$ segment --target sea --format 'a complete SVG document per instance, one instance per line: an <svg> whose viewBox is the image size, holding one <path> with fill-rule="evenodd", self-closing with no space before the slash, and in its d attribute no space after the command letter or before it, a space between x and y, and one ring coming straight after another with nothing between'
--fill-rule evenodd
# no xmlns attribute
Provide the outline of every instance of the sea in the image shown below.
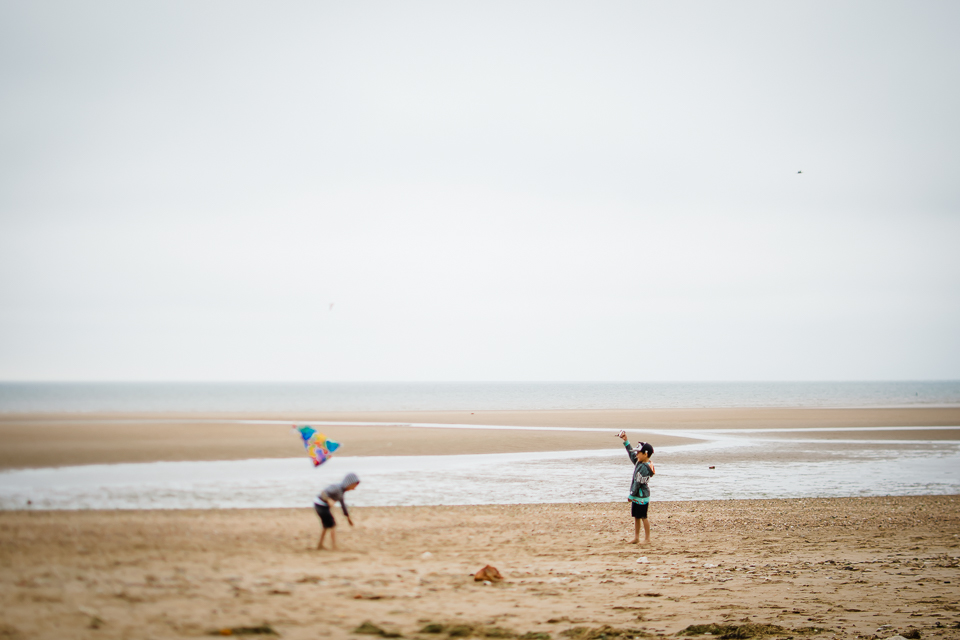
<svg viewBox="0 0 960 640"><path fill-rule="evenodd" d="M0 413L147 413L190 412L259 413L284 412L452 410L567 410L753 407L879 407L960 406L960 381L784 382L334 382L312 383L230 383L0 382Z"/></svg>

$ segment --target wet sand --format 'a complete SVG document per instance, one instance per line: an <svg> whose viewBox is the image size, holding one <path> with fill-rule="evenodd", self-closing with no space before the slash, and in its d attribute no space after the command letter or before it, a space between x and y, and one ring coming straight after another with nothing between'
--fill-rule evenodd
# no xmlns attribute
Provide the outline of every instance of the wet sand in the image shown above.
<svg viewBox="0 0 960 640"><path fill-rule="evenodd" d="M554 640L595 638L690 637L689 624L777 624L786 638L885 638L901 632L919 638L960 639L960 496L652 503L653 545L641 548L624 543L632 528L626 504L357 508L353 530L340 517L340 552L316 551L317 521L311 510L138 511L134 512L2 512L0 521L0 638L196 638L223 629L268 627L288 639L364 637L352 632L362 625L411 638L515 637L536 632ZM498 568L506 580L487 586L470 575L488 563Z"/></svg>
<svg viewBox="0 0 960 640"><path fill-rule="evenodd" d="M573 428L585 431L491 431L487 430L335 425L320 428L330 438L344 443L344 455L417 455L597 449L610 447L611 433L626 428L633 440L650 440L661 446L691 442L686 438L649 432L688 429L827 429L810 432L809 437L823 439L877 439L879 434L869 431L828 431L832 429L904 426L953 426L957 429L913 431L882 431L882 439L911 440L960 439L960 408L824 409L707 409L571 411L533 411L341 413L303 415L150 415L0 415L0 469L109 463L190 460L226 460L302 456L300 441L290 433L292 424L318 421L498 425ZM237 419L290 420L289 424L232 424Z"/></svg>

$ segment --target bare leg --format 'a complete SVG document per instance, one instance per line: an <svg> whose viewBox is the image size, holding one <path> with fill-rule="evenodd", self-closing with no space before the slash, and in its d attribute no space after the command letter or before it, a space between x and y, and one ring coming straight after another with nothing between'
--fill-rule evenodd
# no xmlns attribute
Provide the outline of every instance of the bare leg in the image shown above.
<svg viewBox="0 0 960 640"><path fill-rule="evenodd" d="M336 543L335 528L331 528L330 531L331 543L331 547L332 551L337 549Z"/></svg>
<svg viewBox="0 0 960 640"><path fill-rule="evenodd" d="M641 521L639 518L635 518L635 535L634 539L629 544L638 544L639 540L640 525Z"/></svg>
<svg viewBox="0 0 960 640"><path fill-rule="evenodd" d="M317 546L317 550L319 550L323 549L323 544L324 538L326 534L326 528L321 527L321 533L319 541Z"/></svg>
<svg viewBox="0 0 960 640"><path fill-rule="evenodd" d="M650 544L650 527L649 522L647 518L643 518L642 521L645 537L643 544ZM639 537L639 524L642 520L637 520L637 537Z"/></svg>

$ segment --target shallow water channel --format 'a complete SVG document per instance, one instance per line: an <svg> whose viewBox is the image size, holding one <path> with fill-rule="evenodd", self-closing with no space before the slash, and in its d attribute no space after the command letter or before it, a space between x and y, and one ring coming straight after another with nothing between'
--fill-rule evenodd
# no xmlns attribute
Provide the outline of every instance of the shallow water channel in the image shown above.
<svg viewBox="0 0 960 640"><path fill-rule="evenodd" d="M148 509L300 507L309 506L315 493L352 470L363 480L357 490L347 495L350 506L387 506L534 503L605 502L625 500L633 468L622 446L605 450L462 455L359 457L336 456L317 469L307 458L93 465L0 472L0 509ZM693 444L659 447L653 459L657 473L651 482L652 500L672 500L960 494L960 442L945 440L817 439L811 431L672 431L668 433L700 439Z"/></svg>

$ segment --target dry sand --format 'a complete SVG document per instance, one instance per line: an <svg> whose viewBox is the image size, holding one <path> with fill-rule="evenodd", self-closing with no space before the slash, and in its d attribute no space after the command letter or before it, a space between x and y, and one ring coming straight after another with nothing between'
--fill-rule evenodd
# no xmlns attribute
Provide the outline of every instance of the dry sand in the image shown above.
<svg viewBox="0 0 960 640"><path fill-rule="evenodd" d="M196 638L221 629L268 626L285 638L363 638L352 631L363 625L412 638L507 637L538 632L556 640L634 638L642 635L691 637L687 625L710 623L779 625L787 638L886 638L898 632L921 638L960 639L960 496L652 503L653 546L637 547L623 542L633 529L626 504L366 508L354 510L355 528L340 526L340 552L313 551L319 526L311 510L140 511L136 512L3 512L0 520L0 638ZM486 586L469 575L488 563L498 568L506 580Z"/></svg>
<svg viewBox="0 0 960 640"><path fill-rule="evenodd" d="M234 424L207 420L258 419L290 419L290 424L317 421L506 425L592 429L596 431L501 431L369 426L325 426L321 429L330 438L345 443L342 455L404 455L490 453L610 448L610 433L627 428L633 440L654 440L659 446L690 442L684 438L650 434L647 430L737 428L823 428L897 426L956 426L951 430L883 431L883 439L960 439L960 408L852 409L679 409L669 410L412 412L293 415L0 415L0 469L84 464L186 460L221 460L302 456L302 447L288 425ZM877 438L876 432L811 432L810 438ZM139 422L135 420L178 420L170 423Z"/></svg>

